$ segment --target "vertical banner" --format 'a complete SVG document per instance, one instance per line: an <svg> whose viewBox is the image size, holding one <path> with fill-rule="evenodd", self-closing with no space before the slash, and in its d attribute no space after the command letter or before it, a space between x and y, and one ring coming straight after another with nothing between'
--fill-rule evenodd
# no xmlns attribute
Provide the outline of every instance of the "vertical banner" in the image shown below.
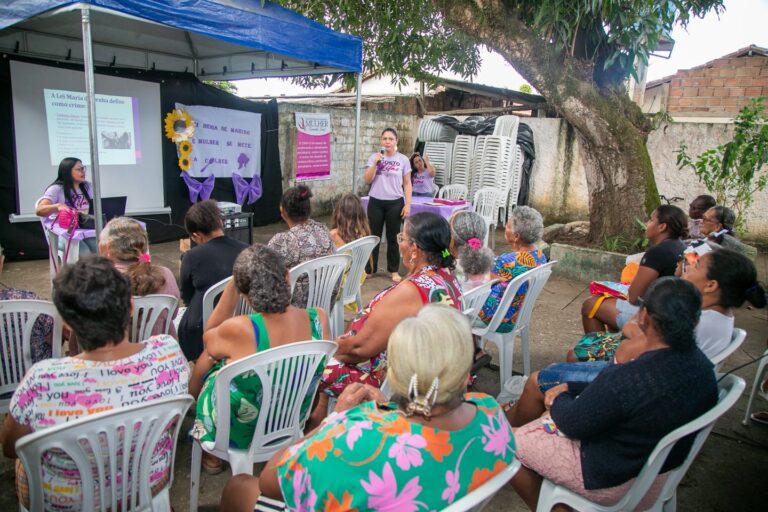
<svg viewBox="0 0 768 512"><path fill-rule="evenodd" d="M295 117L297 129L295 163L296 161L296 181L303 181L323 179L329 179L331 170L331 134L330 113L302 113L296 112Z"/></svg>
<svg viewBox="0 0 768 512"><path fill-rule="evenodd" d="M212 174L217 178L229 178L235 172L244 177L260 176L261 120L261 114L257 113L214 107L194 105L187 106L176 102L176 108L187 112L192 118L196 125L194 136L189 140L192 144L190 168L188 172L189 176L206 178Z"/></svg>

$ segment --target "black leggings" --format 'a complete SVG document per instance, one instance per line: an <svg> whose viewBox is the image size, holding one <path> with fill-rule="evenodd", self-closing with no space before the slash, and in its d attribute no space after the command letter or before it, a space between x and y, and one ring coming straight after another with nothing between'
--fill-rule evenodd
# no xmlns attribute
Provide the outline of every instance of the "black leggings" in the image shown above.
<svg viewBox="0 0 768 512"><path fill-rule="evenodd" d="M399 247L396 239L401 227L401 213L405 203L403 198L391 200L382 200L370 197L367 210L369 223L371 230L371 234L381 237L383 228L386 224L387 258L387 271L391 273L398 272L400 263ZM370 260L366 268L366 272L370 274L376 272L378 267L379 245L377 245L372 254L372 265Z"/></svg>

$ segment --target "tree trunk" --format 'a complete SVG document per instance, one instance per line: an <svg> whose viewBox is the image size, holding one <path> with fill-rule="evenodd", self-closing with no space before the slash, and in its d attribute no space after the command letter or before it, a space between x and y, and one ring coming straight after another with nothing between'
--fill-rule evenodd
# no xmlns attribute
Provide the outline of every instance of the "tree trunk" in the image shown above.
<svg viewBox="0 0 768 512"><path fill-rule="evenodd" d="M599 89L594 79L595 63L578 59L559 51L520 21L515 7L499 0L432 0L448 21L501 55L546 98L548 105L558 112L576 131L584 161L590 203L590 239L595 243L617 235L629 240L643 235L635 219L645 220L659 201L646 141L650 126L638 107L628 97L620 81L612 86ZM545 151L549 148L536 148Z"/></svg>

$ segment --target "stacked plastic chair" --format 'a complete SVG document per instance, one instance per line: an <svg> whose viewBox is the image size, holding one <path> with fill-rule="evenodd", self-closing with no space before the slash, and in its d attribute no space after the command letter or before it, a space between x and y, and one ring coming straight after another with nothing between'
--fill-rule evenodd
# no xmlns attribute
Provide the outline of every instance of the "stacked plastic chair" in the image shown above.
<svg viewBox="0 0 768 512"><path fill-rule="evenodd" d="M500 203L496 205L497 209L497 216L499 210L506 210L507 197L509 190L509 170L513 165L515 145L511 138L500 136L487 136L485 142L482 155L480 159L478 190L487 187L493 187L500 191ZM498 218L504 219L506 215L502 215Z"/></svg>
<svg viewBox="0 0 768 512"><path fill-rule="evenodd" d="M505 224L511 210L516 206L520 190L522 178L522 169L524 161L524 155L520 145L515 145L515 151L512 165L509 172L509 189L506 198L505 219L504 217Z"/></svg>
<svg viewBox="0 0 768 512"><path fill-rule="evenodd" d="M451 183L451 159L453 148L453 144L444 142L425 142L424 154L434 166L436 171L434 182L441 186Z"/></svg>
<svg viewBox="0 0 768 512"><path fill-rule="evenodd" d="M515 141L517 140L517 134L520 121L519 117L512 115L505 115L497 118L495 123L493 135L508 137Z"/></svg>
<svg viewBox="0 0 768 512"><path fill-rule="evenodd" d="M482 157L485 145L486 136L481 135L476 138L474 151L470 169L471 170L470 175L469 197L474 197L476 193L482 186L480 181L482 172L481 174Z"/></svg>
<svg viewBox="0 0 768 512"><path fill-rule="evenodd" d="M417 138L422 141L429 142L441 142L452 143L458 134L458 132L452 127L445 124L436 122L428 118L423 118L420 122L417 132Z"/></svg>
<svg viewBox="0 0 768 512"><path fill-rule="evenodd" d="M472 160L474 156L476 137L469 135L458 135L454 142L453 151L451 161L451 184L464 185L468 191L471 187L470 181Z"/></svg>

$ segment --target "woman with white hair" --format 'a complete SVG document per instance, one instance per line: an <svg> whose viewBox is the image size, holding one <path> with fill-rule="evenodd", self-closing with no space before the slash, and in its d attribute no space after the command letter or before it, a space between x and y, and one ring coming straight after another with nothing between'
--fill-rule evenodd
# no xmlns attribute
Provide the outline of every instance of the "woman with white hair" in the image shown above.
<svg viewBox="0 0 768 512"><path fill-rule="evenodd" d="M497 402L487 395L465 392L473 355L469 323L457 310L444 305L433 304L424 307L416 316L403 320L390 335L388 348L389 354L388 381L394 394L392 401L386 403L379 390L362 384L350 385L340 397L335 412L305 439L275 455L258 477L240 475L232 479L222 493L222 511L253 510L256 501L281 499L289 509L315 510L321 507L380 511L385 505L388 510L442 509L476 488L513 462L515 446L512 432Z"/></svg>
<svg viewBox="0 0 768 512"><path fill-rule="evenodd" d="M494 265L493 272L500 278L500 283L493 286L491 294L479 314L479 320L487 325L492 320L509 282L523 273L547 262L546 256L535 244L542 236L544 227L542 215L536 210L527 206L517 206L512 211L505 229L505 238L513 251L498 256ZM509 332L513 329L529 284L524 283L518 291L497 332Z"/></svg>
<svg viewBox="0 0 768 512"><path fill-rule="evenodd" d="M453 251L457 256L457 267L455 272L459 278L461 286L465 291L481 285L491 279L491 271L495 257L493 251L483 245L483 237L488 233L485 221L479 214L473 211L466 210L457 212L452 216L450 221L452 234L451 247Z"/></svg>

